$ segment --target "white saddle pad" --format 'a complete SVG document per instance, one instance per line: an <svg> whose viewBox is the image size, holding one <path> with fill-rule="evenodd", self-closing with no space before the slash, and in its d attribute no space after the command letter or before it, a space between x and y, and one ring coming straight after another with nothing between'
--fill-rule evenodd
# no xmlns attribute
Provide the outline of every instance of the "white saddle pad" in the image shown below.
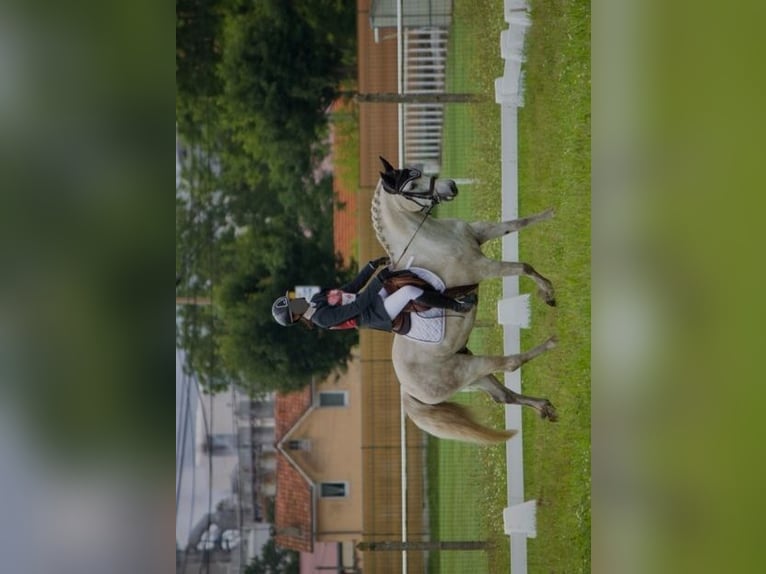
<svg viewBox="0 0 766 574"><path fill-rule="evenodd" d="M438 308L432 308L423 312L410 314L411 318L411 327L409 332L403 336L414 341L438 344L443 340L445 331L445 310ZM445 285L441 278L432 272L422 268L412 267L408 269L416 274L431 285L437 290L441 292L445 289Z"/></svg>

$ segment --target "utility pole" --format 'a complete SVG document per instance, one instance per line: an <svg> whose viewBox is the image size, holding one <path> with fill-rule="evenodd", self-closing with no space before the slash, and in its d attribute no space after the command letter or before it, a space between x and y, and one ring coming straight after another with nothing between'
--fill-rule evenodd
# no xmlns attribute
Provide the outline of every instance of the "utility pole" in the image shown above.
<svg viewBox="0 0 766 574"><path fill-rule="evenodd" d="M381 541L379 542L361 542L356 545L357 549L361 551L416 551L427 550L431 551L444 550L485 550L491 545L486 541L432 541L418 542L396 541Z"/></svg>
<svg viewBox="0 0 766 574"><path fill-rule="evenodd" d="M437 103L441 104L446 103L463 103L478 102L486 100L483 95L472 93L449 93L443 92L411 93L383 92L381 93L357 93L354 97L358 103Z"/></svg>
<svg viewBox="0 0 766 574"><path fill-rule="evenodd" d="M199 297L195 295L191 296L180 296L176 295L176 305L208 306L212 304L211 297ZM181 275L176 275L175 285L177 289L182 282L183 278Z"/></svg>
<svg viewBox="0 0 766 574"><path fill-rule="evenodd" d="M176 305L208 306L212 304L210 297L184 296L176 296Z"/></svg>

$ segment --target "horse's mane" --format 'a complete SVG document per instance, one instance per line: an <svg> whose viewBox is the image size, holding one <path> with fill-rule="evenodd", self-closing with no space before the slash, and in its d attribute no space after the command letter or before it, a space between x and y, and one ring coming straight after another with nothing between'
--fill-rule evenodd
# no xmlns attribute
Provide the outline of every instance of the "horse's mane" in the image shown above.
<svg viewBox="0 0 766 574"><path fill-rule="evenodd" d="M382 181L379 181L373 196L371 206L371 218L374 231L379 242L386 252L389 257L393 257L391 244L386 238L382 221L381 212L381 200L380 195L383 188Z"/></svg>

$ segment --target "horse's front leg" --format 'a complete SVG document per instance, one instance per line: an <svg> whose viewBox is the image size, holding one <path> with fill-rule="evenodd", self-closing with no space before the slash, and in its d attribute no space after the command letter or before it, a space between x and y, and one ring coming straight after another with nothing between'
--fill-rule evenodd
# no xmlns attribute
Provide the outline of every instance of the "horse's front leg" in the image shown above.
<svg viewBox="0 0 766 574"><path fill-rule="evenodd" d="M542 221L550 219L555 215L553 209L549 209L544 212L510 221L502 222L474 222L469 224L479 243L482 244L492 239L498 238L517 231L532 224Z"/></svg>

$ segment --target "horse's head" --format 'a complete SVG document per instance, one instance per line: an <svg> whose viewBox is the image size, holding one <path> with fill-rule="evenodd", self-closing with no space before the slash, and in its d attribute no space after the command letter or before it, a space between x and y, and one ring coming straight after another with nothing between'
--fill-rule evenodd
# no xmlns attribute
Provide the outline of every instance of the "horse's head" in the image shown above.
<svg viewBox="0 0 766 574"><path fill-rule="evenodd" d="M384 158L380 157L385 171L380 172L382 187L388 194L400 195L414 202L422 207L426 207L442 201L450 201L456 197L458 193L457 185L453 180L445 179L437 179L436 177L424 178L420 170L413 168L396 169Z"/></svg>

